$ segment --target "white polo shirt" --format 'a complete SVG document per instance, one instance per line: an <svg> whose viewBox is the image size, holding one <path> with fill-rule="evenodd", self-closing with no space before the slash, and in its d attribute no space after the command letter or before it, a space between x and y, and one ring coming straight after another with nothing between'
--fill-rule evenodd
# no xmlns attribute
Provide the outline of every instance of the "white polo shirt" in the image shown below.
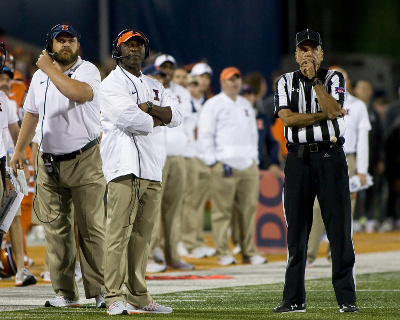
<svg viewBox="0 0 400 320"><path fill-rule="evenodd" d="M243 170L251 166L253 162L258 163L258 135L255 116L252 105L244 98L240 96L234 101L222 92L221 93L206 101L200 113L198 121L198 138L197 142L198 148L198 157L209 166L217 162L221 162L231 167L239 170Z"/></svg>
<svg viewBox="0 0 400 320"><path fill-rule="evenodd" d="M166 125L169 129L177 126L182 122L182 117L177 100L167 93L161 83L142 74L137 77L118 66L102 82L100 88L100 97L101 119L103 134L100 149L103 162L103 172L107 182L124 175L133 174L144 179L156 181L162 181L162 170L166 158L164 130L160 126L153 128L154 122L150 115L140 110L139 104L149 101L158 106L171 108L172 114L172 121Z"/></svg>
<svg viewBox="0 0 400 320"><path fill-rule="evenodd" d="M356 153L357 169L357 173L368 174L369 154L368 134L371 129L367 107L364 102L348 93L346 93L346 98L343 107L348 112L344 118L346 129L344 136L345 140L344 149L346 153Z"/></svg>
<svg viewBox="0 0 400 320"><path fill-rule="evenodd" d="M193 127L193 124L189 122L192 120L190 116L192 112L191 100L191 96L190 92L183 87L173 82L170 82L170 87L165 89L172 97L176 98L179 104L178 105L183 117L181 125L173 128L165 128L166 142L166 148L167 156L186 156L187 151L192 138L190 134L191 127Z"/></svg>
<svg viewBox="0 0 400 320"><path fill-rule="evenodd" d="M98 101L98 90L100 85L101 79L99 71L95 65L78 57L77 62L68 70L63 73L67 75L72 79L87 83L92 87L94 95L92 100L84 103L80 103L74 102L65 97L55 86L44 72L40 70L36 71L33 77L24 105L24 109L28 112L35 114L39 114L39 121L38 125L39 135L43 140L40 146L40 150L47 153L58 154L66 154L77 150L81 148L91 141L100 136L100 109Z"/></svg>

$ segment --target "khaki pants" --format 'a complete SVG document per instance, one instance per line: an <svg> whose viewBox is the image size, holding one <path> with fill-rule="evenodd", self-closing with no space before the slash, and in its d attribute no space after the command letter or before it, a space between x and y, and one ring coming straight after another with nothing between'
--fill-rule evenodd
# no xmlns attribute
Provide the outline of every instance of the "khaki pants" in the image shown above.
<svg viewBox="0 0 400 320"><path fill-rule="evenodd" d="M98 144L71 160L57 163L60 177L59 182L47 173L40 153L38 158L37 199L40 209L38 214L44 225L46 237L46 245L52 285L56 295L62 295L68 299L75 300L80 299L75 279L76 248L74 230L74 217L71 207L73 202L76 213L78 228L79 250L86 298L91 298L105 291L104 285L103 262L105 227L104 204L104 196L106 184L102 171L102 164Z"/></svg>
<svg viewBox="0 0 400 320"><path fill-rule="evenodd" d="M105 298L107 307L116 301L125 301L137 307L142 307L150 303L152 299L148 291L145 276L150 239L161 198L161 182L138 179L133 179L133 174L114 179L108 185L106 239L105 272L105 284L107 293ZM122 290L126 274L126 293Z"/></svg>
<svg viewBox="0 0 400 320"><path fill-rule="evenodd" d="M317 198L316 198L314 203L313 212L313 221L311 231L309 236L307 252L307 261L310 263L314 262L317 257L318 251L320 244L322 235L325 229L321 214L321 210ZM349 173L349 177L353 176L356 172L356 158L355 154L347 154L346 157L348 165ZM351 200L351 210L354 214L355 203L356 203L354 195L352 195ZM330 246L328 246L327 251L327 258L331 261L331 255Z"/></svg>
<svg viewBox="0 0 400 320"><path fill-rule="evenodd" d="M182 225L182 240L187 250L191 251L196 248L202 247L204 244L204 216L205 204L209 197L211 173L210 168L198 158L193 158L189 159L186 159L187 173L187 182L184 194L184 203Z"/></svg>
<svg viewBox="0 0 400 320"><path fill-rule="evenodd" d="M152 234L150 242L149 258L151 259L154 248L160 245L161 239L161 230L163 230L164 240L164 252L167 264L171 265L172 264L181 261L177 251L177 247L180 237L181 221L183 205L183 194L185 189L186 175L185 159L181 156L177 156L175 157L167 157L163 170L163 177L161 203Z"/></svg>
<svg viewBox="0 0 400 320"><path fill-rule="evenodd" d="M259 171L257 166L254 162L248 169L240 170L232 169L232 176L228 177L224 177L224 169L222 163L217 163L212 170L211 187L212 210L211 208L212 230L218 257L226 256L232 254L228 245L228 236L227 232L230 225L233 212L235 208L238 212L240 236L240 243L242 250L243 257L247 258L255 255L257 252L254 240L256 207L258 203L259 185Z"/></svg>

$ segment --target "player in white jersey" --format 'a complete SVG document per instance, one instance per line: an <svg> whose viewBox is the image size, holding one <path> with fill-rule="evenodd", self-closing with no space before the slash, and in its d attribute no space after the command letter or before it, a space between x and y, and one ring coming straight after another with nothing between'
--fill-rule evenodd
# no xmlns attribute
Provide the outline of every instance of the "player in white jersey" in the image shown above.
<svg viewBox="0 0 400 320"><path fill-rule="evenodd" d="M194 119L190 116L192 112L191 97L190 92L181 86L171 81L174 70L176 66L176 61L171 55L161 54L155 61L155 67L160 69L165 75L163 82L166 91L179 102L178 106L181 111L183 117L181 126L165 129L167 158L163 170L163 182L161 206L152 234L150 245L150 252L149 262L151 261L153 251L161 242L161 228L163 229L165 262L169 268L183 270L193 270L195 266L180 259L177 248L180 236L183 202L183 198L186 182L186 169L185 160L191 140L190 130L192 132L195 124L189 122ZM152 266L159 267L149 263L147 269L149 273Z"/></svg>
<svg viewBox="0 0 400 320"><path fill-rule="evenodd" d="M102 172L99 143L100 129L100 109L98 101L98 90L101 80L99 70L91 63L79 57L80 34L73 26L59 24L52 28L46 38L46 48L38 58L37 65L39 69L33 76L24 105L26 111L14 155L10 163L14 170L24 165L22 153L32 141L37 126L40 138L39 154L37 158L37 199L41 210L37 213L43 224L45 229L51 281L56 297L45 302L45 306L66 307L79 306L79 294L75 279L76 244L74 234L74 216L72 210L72 203L77 216L79 245L79 254L83 272L83 281L86 298L96 298L96 307L105 307L103 294L104 290L103 260L105 228L104 213L104 198L106 183Z"/></svg>
<svg viewBox="0 0 400 320"><path fill-rule="evenodd" d="M165 138L162 126L175 127L181 123L182 116L177 106L178 102L167 93L161 83L142 74L140 66L149 53L149 41L142 32L130 29L121 31L113 43L113 57L117 62L117 67L101 83L101 120L103 128L103 138L101 144L101 153L104 173L108 184L107 209L105 275L107 314L142 313L146 312L163 313L172 313L172 308L160 305L153 301L148 291L145 276L150 237L161 199L162 177L162 170L165 160ZM122 288L125 282L126 292Z"/></svg>

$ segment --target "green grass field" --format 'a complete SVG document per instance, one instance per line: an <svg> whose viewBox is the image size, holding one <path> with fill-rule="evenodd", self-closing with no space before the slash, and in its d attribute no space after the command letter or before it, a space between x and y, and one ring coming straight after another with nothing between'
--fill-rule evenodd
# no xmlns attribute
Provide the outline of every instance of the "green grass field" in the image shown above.
<svg viewBox="0 0 400 320"><path fill-rule="evenodd" d="M306 282L307 296L307 313L275 314L270 310L281 302L282 292L282 284L247 286L194 291L188 291L170 294L155 295L153 298L159 302L174 308L174 313L165 315L135 314L127 317L175 319L288 319L339 319L350 318L379 320L384 319L400 319L400 272L394 272L366 274L357 276L357 296L360 312L356 314L346 314L340 313L334 297L334 293L329 279L310 280ZM92 305L85 305L84 307L76 309L44 308L23 311L1 312L1 319L92 319L109 318L104 309L100 311ZM128 316L112 316L113 319Z"/></svg>

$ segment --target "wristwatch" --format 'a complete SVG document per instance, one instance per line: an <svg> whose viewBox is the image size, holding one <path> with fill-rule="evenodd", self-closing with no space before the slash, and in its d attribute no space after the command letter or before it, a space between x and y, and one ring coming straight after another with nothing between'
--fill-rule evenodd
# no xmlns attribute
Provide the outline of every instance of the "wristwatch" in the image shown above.
<svg viewBox="0 0 400 320"><path fill-rule="evenodd" d="M148 106L147 114L148 113L149 115L154 105L152 102L148 101L146 102Z"/></svg>
<svg viewBox="0 0 400 320"><path fill-rule="evenodd" d="M5 178L7 179L11 179L11 177L9 173L6 173Z"/></svg>

